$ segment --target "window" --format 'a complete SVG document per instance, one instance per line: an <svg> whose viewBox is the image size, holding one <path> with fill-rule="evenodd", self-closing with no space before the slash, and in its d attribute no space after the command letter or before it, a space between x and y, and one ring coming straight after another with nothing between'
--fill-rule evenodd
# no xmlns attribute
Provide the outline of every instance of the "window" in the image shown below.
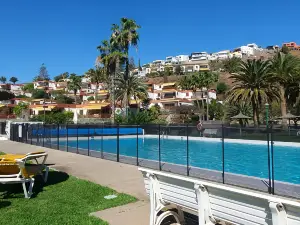
<svg viewBox="0 0 300 225"><path fill-rule="evenodd" d="M186 96L188 97L189 96L189 92L186 92Z"/></svg>

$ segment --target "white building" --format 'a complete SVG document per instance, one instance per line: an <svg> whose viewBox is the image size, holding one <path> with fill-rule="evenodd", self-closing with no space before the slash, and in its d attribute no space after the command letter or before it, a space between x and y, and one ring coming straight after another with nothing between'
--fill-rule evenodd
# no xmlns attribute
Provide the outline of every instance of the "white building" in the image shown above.
<svg viewBox="0 0 300 225"><path fill-rule="evenodd" d="M218 57L217 53L211 53L213 54L209 54L207 57L208 60L213 61L218 59Z"/></svg>
<svg viewBox="0 0 300 225"><path fill-rule="evenodd" d="M165 64L170 65L170 64L174 64L175 62L175 65L178 61L177 58L172 56L168 56L167 58L166 56Z"/></svg>
<svg viewBox="0 0 300 225"><path fill-rule="evenodd" d="M190 61L189 60L189 55L179 55L175 57L178 62Z"/></svg>
<svg viewBox="0 0 300 225"><path fill-rule="evenodd" d="M228 59L230 56L230 51L228 50L223 50L225 51L221 51L217 53L217 56L219 60L221 60Z"/></svg>
<svg viewBox="0 0 300 225"><path fill-rule="evenodd" d="M207 60L208 58L208 53L206 52L195 52L191 54L191 61L200 60Z"/></svg>

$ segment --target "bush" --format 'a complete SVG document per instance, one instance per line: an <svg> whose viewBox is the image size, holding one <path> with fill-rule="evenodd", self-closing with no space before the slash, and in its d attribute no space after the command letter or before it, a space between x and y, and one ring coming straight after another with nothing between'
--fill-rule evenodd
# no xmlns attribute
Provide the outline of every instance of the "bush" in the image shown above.
<svg viewBox="0 0 300 225"><path fill-rule="evenodd" d="M92 96L91 96L86 99L89 101L94 101L96 99Z"/></svg>
<svg viewBox="0 0 300 225"><path fill-rule="evenodd" d="M60 94L62 95L57 95L56 99L55 97L57 103L64 104L72 104L74 103L74 99L73 98Z"/></svg>
<svg viewBox="0 0 300 225"><path fill-rule="evenodd" d="M216 88L217 90L217 94L221 94L225 93L228 89L228 86L223 82L219 82L221 83L218 83Z"/></svg>
<svg viewBox="0 0 300 225"><path fill-rule="evenodd" d="M35 99L49 99L49 94L47 93L43 90L39 89L34 89L36 90L33 90L32 94L32 98Z"/></svg>
<svg viewBox="0 0 300 225"><path fill-rule="evenodd" d="M30 121L37 121L44 122L45 119L45 124L62 124L71 123L73 118L73 112L51 112L51 113L43 115L44 114L38 115L37 115L31 118Z"/></svg>

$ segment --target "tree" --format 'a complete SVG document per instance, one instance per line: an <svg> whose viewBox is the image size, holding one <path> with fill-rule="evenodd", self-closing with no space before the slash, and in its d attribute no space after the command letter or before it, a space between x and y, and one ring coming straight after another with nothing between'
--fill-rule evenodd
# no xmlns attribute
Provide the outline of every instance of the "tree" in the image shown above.
<svg viewBox="0 0 300 225"><path fill-rule="evenodd" d="M55 82L59 82L64 80L68 78L69 77L69 73L67 72L63 72L65 73L59 74L59 75L54 77Z"/></svg>
<svg viewBox="0 0 300 225"><path fill-rule="evenodd" d="M74 99L62 94L58 94L55 98L56 102L60 104L72 104L74 103Z"/></svg>
<svg viewBox="0 0 300 225"><path fill-rule="evenodd" d="M3 84L6 83L6 79L7 81L6 77L2 76L1 75L0 80Z"/></svg>
<svg viewBox="0 0 300 225"><path fill-rule="evenodd" d="M23 91L32 93L34 89L34 84L33 83L30 83L26 84L22 87Z"/></svg>
<svg viewBox="0 0 300 225"><path fill-rule="evenodd" d="M221 71L219 70L224 69L224 66L223 61L218 60L214 60L209 62L209 67L211 71Z"/></svg>
<svg viewBox="0 0 300 225"><path fill-rule="evenodd" d="M11 77L10 79L10 83L11 81L14 85L18 80L19 79L15 77Z"/></svg>
<svg viewBox="0 0 300 225"><path fill-rule="evenodd" d="M278 94L277 89L273 82L272 77L270 73L271 66L269 61L255 60L247 60L247 62L241 62L240 67L240 73L231 75L230 78L234 80L234 87L229 91L227 100L232 103L241 102L250 103L252 107L253 115L253 120L255 125L259 125L259 109L264 103L273 101L279 98Z"/></svg>
<svg viewBox="0 0 300 225"><path fill-rule="evenodd" d="M234 57L233 58L227 59L223 61L223 66L225 71L231 73L235 73L239 72L240 66L242 60L240 58Z"/></svg>
<svg viewBox="0 0 300 225"><path fill-rule="evenodd" d="M177 75L181 75L182 73L182 69L180 65L176 65L175 68L175 74Z"/></svg>
<svg viewBox="0 0 300 225"><path fill-rule="evenodd" d="M15 97L15 96L12 92L3 90L1 90L0 93L0 101L7 100L9 100Z"/></svg>
<svg viewBox="0 0 300 225"><path fill-rule="evenodd" d="M285 54L282 52L278 52L274 57L271 62L271 72L273 77L273 81L277 83L279 87L280 98L281 106L281 111L282 117L285 117L287 112L287 99L288 95L287 90L290 84L293 83L299 83L300 79L299 81L298 71L300 67L300 62L299 58L296 57L289 54ZM286 119L282 120L283 125L286 125L287 123ZM297 79L297 81L294 80Z"/></svg>
<svg viewBox="0 0 300 225"><path fill-rule="evenodd" d="M50 80L50 78L46 67L44 63L43 63L40 68L39 70L39 74L34 78L34 81L41 81L48 80L46 81Z"/></svg>
<svg viewBox="0 0 300 225"><path fill-rule="evenodd" d="M107 79L104 67L96 67L96 69L91 69L86 72L86 76L90 78L92 83L95 83L96 85L95 96L94 98L97 102L97 95L100 82L101 83L106 81Z"/></svg>
<svg viewBox="0 0 300 225"><path fill-rule="evenodd" d="M50 98L48 92L47 94L44 90L38 89L34 89L32 92L32 96L30 96L34 99L48 99Z"/></svg>
<svg viewBox="0 0 300 225"><path fill-rule="evenodd" d="M285 54L288 54L290 50L289 49L286 45L283 45L281 49L281 52Z"/></svg>
<svg viewBox="0 0 300 225"><path fill-rule="evenodd" d="M134 59L132 56L129 61L129 71L133 71L136 67L134 60Z"/></svg>
<svg viewBox="0 0 300 225"><path fill-rule="evenodd" d="M96 99L92 96L89 96L87 99L87 101L94 101Z"/></svg>
<svg viewBox="0 0 300 225"><path fill-rule="evenodd" d="M221 83L218 83L216 88L217 92L217 94L223 94L228 90L228 86L223 82L219 82Z"/></svg>
<svg viewBox="0 0 300 225"><path fill-rule="evenodd" d="M201 92L203 88L209 89L209 86L218 80L218 74L214 72L200 72L187 76L183 77L179 83L179 86L183 89L189 90L193 90L193 95L196 99L196 103L200 113L199 97L198 99L199 95L197 93L198 90L201 90ZM207 120L208 118L208 94L206 100L207 104ZM202 105L204 108L203 98L201 98L202 100Z"/></svg>
<svg viewBox="0 0 300 225"><path fill-rule="evenodd" d="M13 109L13 113L18 117L20 117L22 115L23 111L28 109L28 104L21 102L19 102L18 105L16 105Z"/></svg>
<svg viewBox="0 0 300 225"><path fill-rule="evenodd" d="M134 100L138 103L138 99L142 100L146 98L147 98L148 95L146 87L142 81L139 77L133 74L130 74L127 80L124 75L119 75L116 79L116 88L117 86L116 93L116 100L121 101L122 105L126 110L127 113L127 108L130 103L132 96Z"/></svg>
<svg viewBox="0 0 300 225"><path fill-rule="evenodd" d="M76 75L75 73L71 73L69 78L70 80L68 82L68 89L73 91L74 93L75 100L75 104L77 104L77 100L76 95L79 89L80 91L81 87L81 77Z"/></svg>
<svg viewBox="0 0 300 225"><path fill-rule="evenodd" d="M112 29L115 43L119 46L119 48L125 55L125 71L124 75L125 79L129 79L129 47L131 46L138 47L139 36L138 29L140 29L140 27L134 20L126 18L121 18L120 25L114 24L113 25Z"/></svg>

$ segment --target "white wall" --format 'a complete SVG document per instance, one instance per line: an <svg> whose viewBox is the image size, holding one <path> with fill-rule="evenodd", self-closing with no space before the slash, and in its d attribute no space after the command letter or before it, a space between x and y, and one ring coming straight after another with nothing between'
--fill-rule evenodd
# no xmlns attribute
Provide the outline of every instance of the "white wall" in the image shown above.
<svg viewBox="0 0 300 225"><path fill-rule="evenodd" d="M153 84L153 89L156 90L162 90L162 85L160 84Z"/></svg>
<svg viewBox="0 0 300 225"><path fill-rule="evenodd" d="M187 99L191 99L193 94L192 92L185 92L177 91L176 94L176 98L182 98L183 100L183 98Z"/></svg>
<svg viewBox="0 0 300 225"><path fill-rule="evenodd" d="M217 97L217 95L215 91L208 91L208 98L211 99L216 99Z"/></svg>
<svg viewBox="0 0 300 225"><path fill-rule="evenodd" d="M148 92L148 96L149 98L154 100L158 98L158 93L156 93Z"/></svg>

